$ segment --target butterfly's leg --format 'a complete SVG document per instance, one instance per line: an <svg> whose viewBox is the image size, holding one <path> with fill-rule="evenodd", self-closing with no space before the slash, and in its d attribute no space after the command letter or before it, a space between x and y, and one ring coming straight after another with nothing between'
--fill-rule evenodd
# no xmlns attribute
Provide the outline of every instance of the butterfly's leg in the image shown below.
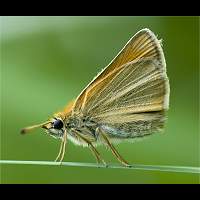
<svg viewBox="0 0 200 200"><path fill-rule="evenodd" d="M98 128L97 127L97 132L98 130L100 134L106 143L110 148L113 154L122 164L126 166L130 166L126 160L121 156L113 145L109 140L109 139L103 131L102 131Z"/></svg>
<svg viewBox="0 0 200 200"><path fill-rule="evenodd" d="M96 159L97 163L100 163L101 162L101 158L100 160L98 153L97 155L96 151L94 151L92 147L88 144L89 147L92 153Z"/></svg>
<svg viewBox="0 0 200 200"><path fill-rule="evenodd" d="M65 154L65 150L67 138L67 132L65 129L63 137L63 146L62 153L60 161L61 163L63 159Z"/></svg>
<svg viewBox="0 0 200 200"><path fill-rule="evenodd" d="M56 162L58 160L62 152L63 147L63 143L64 143L62 139L60 146L60 149L58 154L55 160Z"/></svg>
<svg viewBox="0 0 200 200"><path fill-rule="evenodd" d="M101 161L102 163L106 165L106 162L101 158L100 154L91 142L86 138L80 134L76 131L74 129L74 133L85 142L87 143L91 150L94 154L96 158L98 163Z"/></svg>
<svg viewBox="0 0 200 200"><path fill-rule="evenodd" d="M92 144L93 143L89 144L87 145L89 145L91 150L95 156L98 163L102 162L104 165L107 165L105 161L101 158L100 154L97 150Z"/></svg>

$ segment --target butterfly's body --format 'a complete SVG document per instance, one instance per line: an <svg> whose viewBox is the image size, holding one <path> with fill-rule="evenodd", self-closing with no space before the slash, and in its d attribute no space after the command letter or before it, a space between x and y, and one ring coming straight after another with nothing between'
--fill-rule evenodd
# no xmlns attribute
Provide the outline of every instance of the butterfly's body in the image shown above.
<svg viewBox="0 0 200 200"><path fill-rule="evenodd" d="M148 29L143 29L130 39L126 45L104 70L96 77L89 84L73 102L63 111L54 115L54 119L49 122L39 125L46 129L49 134L55 137L62 139L62 143L60 153L63 152L61 161L64 155L64 150L67 136L73 142L79 145L90 147L98 161L102 161L98 152L95 147L99 144L103 144L109 146L113 153L123 164L128 164L119 154L112 143L127 140L132 140L144 137L163 129L165 121L165 117L169 102L169 83L166 71L166 65L162 48L160 42L153 33Z"/></svg>
<svg viewBox="0 0 200 200"><path fill-rule="evenodd" d="M103 143L99 134L99 130L106 133L112 142L117 143L121 141L128 140L132 140L145 137L153 133L154 132L162 130L164 123L163 113L158 111L154 112L135 114L131 114L127 116L122 116L119 123L119 118L117 124L113 118L111 118L110 122L104 123L96 121L89 117L80 117L80 115L74 116L70 116L64 123L65 128L67 131L69 140L78 145L88 146L88 144L78 138L74 132L78 132L80 134L85 137L96 146ZM145 117L149 119L152 117L152 120L145 119ZM127 118L130 122L125 122ZM61 138L63 137L64 131L61 136Z"/></svg>
<svg viewBox="0 0 200 200"><path fill-rule="evenodd" d="M86 137L89 141L93 143L97 143L98 139L98 132L97 130L98 124L90 119L89 117L86 117L78 115L73 115L75 116L71 116L66 122L66 129L69 134L69 139L76 144L84 146L88 146L88 143L87 143L79 138L76 134L77 132L84 137Z"/></svg>

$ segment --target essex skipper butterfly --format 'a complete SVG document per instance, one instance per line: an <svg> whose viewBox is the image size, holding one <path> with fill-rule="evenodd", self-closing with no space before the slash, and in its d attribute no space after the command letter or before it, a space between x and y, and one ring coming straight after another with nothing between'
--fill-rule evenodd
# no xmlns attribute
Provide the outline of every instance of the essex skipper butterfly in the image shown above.
<svg viewBox="0 0 200 200"><path fill-rule="evenodd" d="M86 87L77 98L68 105L64 110L56 114L50 119L43 123L22 129L20 132L24 134L38 127L45 129L48 134L56 138L61 138L60 150L56 159L62 161L64 157L67 138L76 144L89 147L94 154L98 162L104 162L96 148L97 145L102 144L108 146L116 158L123 164L127 166L127 162L118 152L112 143L123 141L130 141L139 138L145 137L163 129L166 118L166 113L169 103L169 83L166 71L166 64L160 40L159 41L153 32L148 29L142 29L133 36L118 54L103 71L96 76Z"/></svg>

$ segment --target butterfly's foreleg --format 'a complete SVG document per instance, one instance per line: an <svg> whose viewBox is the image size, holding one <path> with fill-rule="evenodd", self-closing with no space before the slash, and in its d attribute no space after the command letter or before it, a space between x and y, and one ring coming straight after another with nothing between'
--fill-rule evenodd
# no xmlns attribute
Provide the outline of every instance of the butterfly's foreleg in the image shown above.
<svg viewBox="0 0 200 200"><path fill-rule="evenodd" d="M65 129L65 131L61 142L60 149L58 155L55 160L56 162L60 157L61 156L60 162L61 164L64 157L66 144L67 138L67 133Z"/></svg>
<svg viewBox="0 0 200 200"><path fill-rule="evenodd" d="M118 160L119 161L124 165L126 166L130 166L126 160L119 154L117 150L109 140L109 139L106 134L102 131L100 130L102 129L97 128L97 130L99 133L99 134L103 139L107 145L108 145L111 150L113 154Z"/></svg>
<svg viewBox="0 0 200 200"><path fill-rule="evenodd" d="M62 139L60 146L59 152L55 160L55 162L59 159L62 152L63 147L63 143L64 143Z"/></svg>
<svg viewBox="0 0 200 200"><path fill-rule="evenodd" d="M93 142L91 142L86 138L80 134L76 131L74 130L73 132L80 138L85 142L87 143L89 147L96 159L99 164L101 162L106 165L106 162L101 158L100 154L97 150L92 143Z"/></svg>
<svg viewBox="0 0 200 200"><path fill-rule="evenodd" d="M61 163L63 159L64 158L66 145L67 139L67 132L65 129L63 137L63 146L62 153L60 161Z"/></svg>

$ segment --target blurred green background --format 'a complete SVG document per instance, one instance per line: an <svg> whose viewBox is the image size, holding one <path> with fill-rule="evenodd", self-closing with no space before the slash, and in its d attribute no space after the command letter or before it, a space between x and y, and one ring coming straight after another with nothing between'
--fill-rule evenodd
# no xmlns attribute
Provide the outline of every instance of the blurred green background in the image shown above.
<svg viewBox="0 0 200 200"><path fill-rule="evenodd" d="M130 38L134 34L139 30L146 27L151 29L158 37L163 39L163 46L167 64L167 70L170 81L171 91L167 125L163 134L156 134L143 141L132 143L122 143L117 146L120 153L131 163L139 164L162 165L195 166L199 166L199 134L198 130L199 92L198 80L199 76L199 17L193 17L0 17L1 23L0 29L1 37L0 45L1 51L1 159L12 160L54 160L58 152L60 142L51 137L44 134L43 130L37 130L33 133L25 136L20 135L19 130L25 126L44 121L55 112L63 108L67 102L76 97L80 92L97 73L109 63ZM195 174L159 172L117 169L104 169L73 167L12 165L1 165L1 183L199 183L199 175ZM69 141L64 161L96 162L89 149L76 146ZM117 162L112 153L103 147L97 147L107 162Z"/></svg>

